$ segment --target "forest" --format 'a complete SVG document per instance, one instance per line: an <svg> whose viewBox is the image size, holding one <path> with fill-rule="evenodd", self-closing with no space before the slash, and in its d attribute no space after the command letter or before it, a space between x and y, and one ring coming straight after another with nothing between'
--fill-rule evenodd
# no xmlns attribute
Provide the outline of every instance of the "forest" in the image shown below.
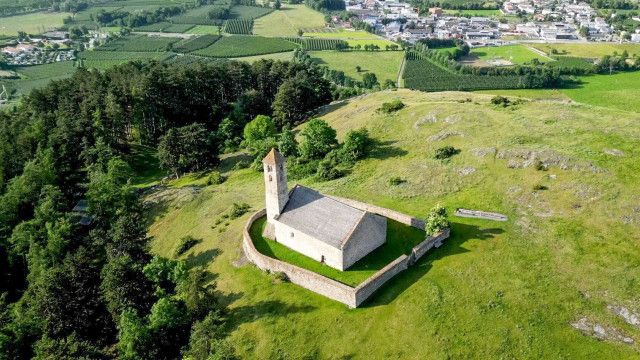
<svg viewBox="0 0 640 360"><path fill-rule="evenodd" d="M56 81L25 96L20 104L0 113L0 344L0 359L111 359L236 358L224 335L225 309L208 273L198 268L189 268L186 262L151 256L140 190L133 189L130 180L136 171L129 162L132 144L167 150L173 136L183 139L170 154L185 148L174 163L183 172L215 165L220 151L239 146L246 123L260 115L270 116L277 130L291 127L308 117L311 110L330 102L332 85L316 68L303 63L263 60L250 64L232 61L175 65L152 62L135 62L115 67L103 72L80 69L70 78Z"/></svg>

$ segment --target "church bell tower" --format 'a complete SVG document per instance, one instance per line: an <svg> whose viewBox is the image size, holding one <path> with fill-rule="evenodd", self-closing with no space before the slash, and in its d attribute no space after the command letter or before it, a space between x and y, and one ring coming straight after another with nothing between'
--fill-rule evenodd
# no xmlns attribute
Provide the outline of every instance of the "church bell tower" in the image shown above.
<svg viewBox="0 0 640 360"><path fill-rule="evenodd" d="M288 201L288 191L286 175L285 160L284 156L279 151L274 148L262 159L264 170L265 188L267 221L278 217L281 213Z"/></svg>

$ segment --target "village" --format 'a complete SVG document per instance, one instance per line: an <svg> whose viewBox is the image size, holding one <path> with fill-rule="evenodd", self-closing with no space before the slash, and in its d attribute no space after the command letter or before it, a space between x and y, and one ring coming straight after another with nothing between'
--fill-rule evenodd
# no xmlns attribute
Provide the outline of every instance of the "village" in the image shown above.
<svg viewBox="0 0 640 360"><path fill-rule="evenodd" d="M446 39L455 38L468 41L471 45L480 45L499 44L506 41L516 40L545 42L562 41L621 41L623 34L616 34L612 26L603 18L598 16L594 8L583 2L577 3L567 0L516 0L504 2L499 12L501 16L493 17L465 16L461 13L447 11L437 7L429 8L429 15L422 16L412 4L400 2L371 0L351 0L347 2L346 10L356 15L362 21L390 40L414 43L420 39L431 38ZM635 32L626 37L633 42L640 42L640 27ZM635 19L640 26L640 19Z"/></svg>

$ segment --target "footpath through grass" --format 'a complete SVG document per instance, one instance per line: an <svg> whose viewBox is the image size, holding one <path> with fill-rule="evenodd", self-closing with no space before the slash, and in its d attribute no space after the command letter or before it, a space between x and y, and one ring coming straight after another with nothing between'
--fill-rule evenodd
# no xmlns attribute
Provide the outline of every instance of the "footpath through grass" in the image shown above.
<svg viewBox="0 0 640 360"><path fill-rule="evenodd" d="M347 270L343 271L337 270L299 253L273 240L262 237L262 233L266 224L266 217L262 217L255 222L249 231L257 250L263 254L303 268L354 287L361 283L372 275L403 254L409 254L412 248L425 239L426 232L387 218L387 242L360 260Z"/></svg>

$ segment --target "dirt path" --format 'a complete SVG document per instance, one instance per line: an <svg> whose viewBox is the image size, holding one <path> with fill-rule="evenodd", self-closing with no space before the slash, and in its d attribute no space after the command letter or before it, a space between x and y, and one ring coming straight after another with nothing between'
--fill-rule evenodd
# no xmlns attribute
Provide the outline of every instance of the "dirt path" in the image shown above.
<svg viewBox="0 0 640 360"><path fill-rule="evenodd" d="M398 73L397 80L396 84L398 88L400 88L404 87L403 77L405 65L406 63L406 56L403 56L402 61L399 72Z"/></svg>

